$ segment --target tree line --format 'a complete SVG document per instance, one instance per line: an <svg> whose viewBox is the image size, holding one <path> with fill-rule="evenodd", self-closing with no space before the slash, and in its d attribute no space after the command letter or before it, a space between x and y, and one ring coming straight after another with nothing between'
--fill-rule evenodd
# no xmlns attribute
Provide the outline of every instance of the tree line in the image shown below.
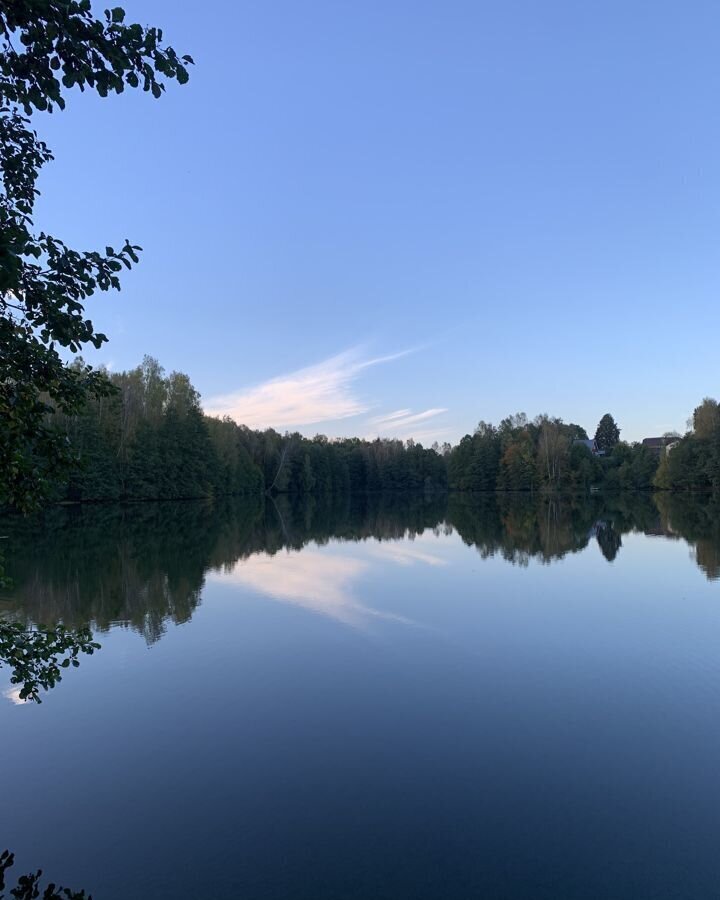
<svg viewBox="0 0 720 900"><path fill-rule="evenodd" d="M523 412L507 417L496 426L482 421L454 447L447 444L426 448L411 440L308 437L295 433L250 429L228 418L220 419L203 415L199 394L185 373L166 373L157 361L147 355L136 369L105 375L113 389L108 395L90 398L79 412L69 413L57 408L51 417L53 429L61 433L75 460L75 466L48 491L54 501L179 499L227 495L302 494L390 491L557 491L586 493L592 490L720 490L720 406L708 398L695 409L686 437L668 435L662 448L621 441L619 427L610 413L602 416L591 441L584 427L545 414L530 420Z"/></svg>
<svg viewBox="0 0 720 900"><path fill-rule="evenodd" d="M610 414L604 415L597 427L593 441L589 440L586 430L580 425L563 422L560 418L542 415L531 420L522 412L503 419L497 427L481 421L472 435L466 435L448 455L448 482L451 489L463 491L531 491L540 490L584 492L592 488L645 490L652 488L658 462L657 455L641 444L629 444L620 440L620 430Z"/></svg>
<svg viewBox="0 0 720 900"><path fill-rule="evenodd" d="M446 462L442 454L409 441L356 439L330 440L321 434L309 439L297 433L281 434L273 429L256 432L231 420L204 416L199 395L186 375L176 372L167 375L157 361L146 356L141 365L131 371L106 375L114 389L111 395L89 399L79 414L68 414L58 409L53 415L54 427L62 431L69 446L73 448L77 464L67 479L57 484L54 500L176 499L226 495L259 494L263 492L320 494L328 492L442 490L447 488Z"/></svg>
<svg viewBox="0 0 720 900"><path fill-rule="evenodd" d="M706 397L694 411L691 419L688 423L688 433L668 452L662 455L654 481L654 485L657 489L678 491L697 490L720 492L720 406L717 400Z"/></svg>
<svg viewBox="0 0 720 900"><path fill-rule="evenodd" d="M552 490L582 492L597 489L608 491L625 490L720 491L720 406L715 399L705 398L689 418L687 434L666 433L654 447L641 442L631 443L620 440L620 430L610 413L602 417L591 441L582 425L564 423L561 419L542 415L531 421L522 413L503 419L497 427L481 422L472 435L466 435L448 455L448 483L450 488L463 491L507 490L514 491Z"/></svg>

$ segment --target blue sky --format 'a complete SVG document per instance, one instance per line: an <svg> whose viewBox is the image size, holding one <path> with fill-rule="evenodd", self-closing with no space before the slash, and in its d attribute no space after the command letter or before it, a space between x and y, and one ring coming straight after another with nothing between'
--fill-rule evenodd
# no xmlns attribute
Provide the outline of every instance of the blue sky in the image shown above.
<svg viewBox="0 0 720 900"><path fill-rule="evenodd" d="M160 0L126 0L128 18L162 26L168 42L197 61L188 86L173 85L159 102L135 91L105 100L73 93L65 113L35 120L57 157L43 175L37 223L82 248L119 244L126 236L145 247L140 266L125 278L122 294L94 297L87 311L111 339L100 354L85 354L116 369L133 367L146 352L190 375L209 411L229 412L255 426L295 427L306 433L384 435L455 441L477 424L517 411L555 414L593 430L602 413L612 411L628 440L683 426L694 405L707 394L717 396L720 268L720 5L708 2L394 2L212 2L203 7Z"/></svg>

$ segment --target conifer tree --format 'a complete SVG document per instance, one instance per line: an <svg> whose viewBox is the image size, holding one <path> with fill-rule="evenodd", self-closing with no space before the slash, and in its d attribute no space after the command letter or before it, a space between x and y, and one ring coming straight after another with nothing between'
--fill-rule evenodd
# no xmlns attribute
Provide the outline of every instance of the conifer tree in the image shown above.
<svg viewBox="0 0 720 900"><path fill-rule="evenodd" d="M608 452L619 442L620 436L620 430L611 414L607 413L600 419L595 435L595 439L598 449Z"/></svg>

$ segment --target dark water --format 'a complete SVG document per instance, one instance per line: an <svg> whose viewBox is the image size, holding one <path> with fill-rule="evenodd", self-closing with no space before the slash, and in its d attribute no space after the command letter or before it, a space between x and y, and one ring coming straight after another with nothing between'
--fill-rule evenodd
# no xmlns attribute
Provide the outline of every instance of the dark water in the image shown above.
<svg viewBox="0 0 720 900"><path fill-rule="evenodd" d="M516 499L346 499L331 503L171 504L56 511L40 522L2 524L12 590L4 592L3 613L34 622L91 623L103 649L70 672L39 706L16 703L6 667L0 670L0 845L15 849L19 871L42 867L52 878L107 900L122 898L296 898L306 900L427 898L594 899L720 897L720 507L709 500L641 497L556 502Z"/></svg>

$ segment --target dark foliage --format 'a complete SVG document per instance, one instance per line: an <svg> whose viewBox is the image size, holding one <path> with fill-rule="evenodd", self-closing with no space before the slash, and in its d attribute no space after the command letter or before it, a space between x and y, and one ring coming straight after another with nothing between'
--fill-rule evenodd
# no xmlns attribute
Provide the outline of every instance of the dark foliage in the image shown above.
<svg viewBox="0 0 720 900"><path fill-rule="evenodd" d="M93 636L88 628L69 629L60 624L52 628L26 628L21 622L0 622L0 667L5 664L11 668L11 684L21 686L18 695L20 700L30 700L40 703L40 691L52 689L62 678L61 669L79 666L79 653L91 655L101 646L93 641Z"/></svg>
<svg viewBox="0 0 720 900"><path fill-rule="evenodd" d="M89 400L77 414L55 413L52 427L64 436L78 457L79 464L68 480L57 482L54 500L188 499L229 495L260 495L264 490L274 494L322 494L352 491L394 491L443 490L447 488L446 462L438 450L396 440L363 441L358 439L330 440L320 434L311 440L298 434L281 434L272 429L252 431L229 420L203 416L198 395L186 375L174 372L167 376L155 360L147 356L135 370L108 376L114 394Z"/></svg>
<svg viewBox="0 0 720 900"><path fill-rule="evenodd" d="M56 482L75 463L74 451L48 414L56 408L68 414L78 413L88 398L109 396L112 388L104 374L84 365L67 366L59 348L75 353L84 345L100 346L106 339L85 316L84 304L95 292L120 288L118 273L138 262L138 247L125 240L120 249L82 252L70 248L61 240L35 228L34 209L38 194L37 181L42 167L52 159L52 153L31 127L30 117L34 112L64 110L66 94L74 87L94 90L102 97L140 86L155 97L161 96L167 80L187 81L190 57L180 58L171 47L163 47L161 30L124 22L124 11L119 7L106 11L104 21L93 16L89 0L14 0L0 4L0 353L0 502L26 511L34 508L51 493Z"/></svg>
<svg viewBox="0 0 720 900"><path fill-rule="evenodd" d="M594 439L598 448L603 451L608 452L613 450L620 440L620 430L612 416L607 412L601 419L597 427Z"/></svg>
<svg viewBox="0 0 720 900"><path fill-rule="evenodd" d="M92 900L92 896L87 894L84 890L78 892L50 883L43 889L40 885L43 870L39 870L34 873L27 874L19 877L16 886L10 890L9 897L15 900L36 900L40 898L44 900ZM5 877L8 869L14 865L14 855L6 849L0 856L0 892L0 900L4 899Z"/></svg>
<svg viewBox="0 0 720 900"><path fill-rule="evenodd" d="M659 459L640 444L613 443L611 451L602 456L593 454L583 441L587 440L587 434L581 426L544 415L530 421L525 414L520 413L503 420L498 427L482 422L472 435L467 435L448 454L448 480L450 488L461 491L560 491L585 494L592 488L611 490L651 490Z"/></svg>
<svg viewBox="0 0 720 900"><path fill-rule="evenodd" d="M686 436L667 448L662 456L655 480L655 486L661 489L676 491L690 491L699 490L720 493L720 408L714 399L707 398L695 409L692 420L693 428Z"/></svg>

